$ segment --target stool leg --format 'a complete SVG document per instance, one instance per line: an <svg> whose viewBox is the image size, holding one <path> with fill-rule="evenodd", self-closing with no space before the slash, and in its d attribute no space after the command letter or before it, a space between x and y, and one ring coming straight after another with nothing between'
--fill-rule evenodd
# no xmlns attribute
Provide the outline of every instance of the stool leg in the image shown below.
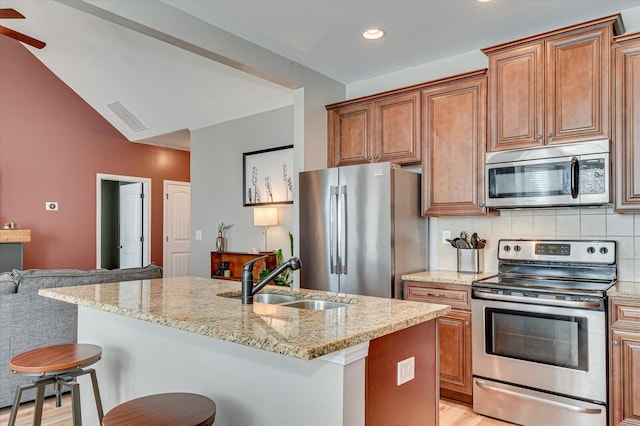
<svg viewBox="0 0 640 426"><path fill-rule="evenodd" d="M17 386L16 392L13 406L12 407L10 416L8 426L14 426L15 424L16 419L19 406L21 397L23 390L21 386Z"/></svg>
<svg viewBox="0 0 640 426"><path fill-rule="evenodd" d="M79 384L75 381L65 384L71 388L72 405L73 426L82 426L81 412L80 399L80 393Z"/></svg>
<svg viewBox="0 0 640 426"><path fill-rule="evenodd" d="M90 369L90 375L92 383L95 401L98 414L98 418L101 424L104 416L101 398L98 386L96 373L94 369Z"/></svg>
<svg viewBox="0 0 640 426"><path fill-rule="evenodd" d="M45 388L46 386L42 385L37 387L34 416L33 421L33 426L40 426L42 417Z"/></svg>
<svg viewBox="0 0 640 426"><path fill-rule="evenodd" d="M61 387L57 380L54 384L55 393L56 397L56 407L60 408L62 404L61 399Z"/></svg>

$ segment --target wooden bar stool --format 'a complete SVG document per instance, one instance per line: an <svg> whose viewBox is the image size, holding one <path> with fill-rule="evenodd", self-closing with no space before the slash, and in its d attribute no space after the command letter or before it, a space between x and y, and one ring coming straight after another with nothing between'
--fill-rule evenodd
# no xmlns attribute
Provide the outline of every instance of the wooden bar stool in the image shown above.
<svg viewBox="0 0 640 426"><path fill-rule="evenodd" d="M146 396L126 402L115 407L106 414L102 421L102 426L139 426L143 425L166 426L211 426L215 420L216 406L214 401L205 396L191 393L165 393Z"/></svg>
<svg viewBox="0 0 640 426"><path fill-rule="evenodd" d="M101 346L89 344L62 344L39 348L16 355L10 361L10 368L14 373L30 376L36 376L31 385L18 386L9 421L9 426L14 426L21 397L23 392L30 389L37 388L33 425L41 425L45 386L53 383L56 394L56 406L61 407L61 387L66 387L71 390L72 404L73 426L82 426L80 403L80 390L76 377L90 373L99 420L103 419L103 410L100 397L95 370L84 368L100 360L102 352Z"/></svg>

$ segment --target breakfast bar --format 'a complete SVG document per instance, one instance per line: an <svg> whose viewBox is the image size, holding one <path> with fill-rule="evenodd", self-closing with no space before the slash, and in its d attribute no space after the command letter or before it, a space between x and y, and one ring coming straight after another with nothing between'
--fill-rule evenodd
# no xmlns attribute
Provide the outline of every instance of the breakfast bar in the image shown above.
<svg viewBox="0 0 640 426"><path fill-rule="evenodd" d="M192 277L179 277L60 288L40 289L40 295L79 305L78 341L100 345L103 349L103 359L95 365L105 410L133 398L160 392L196 392L215 399L218 409L216 425L366 425L389 424L390 420L399 425L437 424L438 406L438 347L436 318L451 310L448 306L408 301L267 286L261 293L289 296L297 301L263 300L268 303L241 304L238 282ZM83 419L89 424L98 424L89 396L83 395ZM401 420L411 407L411 419Z"/></svg>

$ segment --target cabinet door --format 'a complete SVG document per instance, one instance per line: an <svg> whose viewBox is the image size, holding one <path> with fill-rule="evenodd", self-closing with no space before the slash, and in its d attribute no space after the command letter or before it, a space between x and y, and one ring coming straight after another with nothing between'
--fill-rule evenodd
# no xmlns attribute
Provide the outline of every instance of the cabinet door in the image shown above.
<svg viewBox="0 0 640 426"><path fill-rule="evenodd" d="M371 136L371 103L362 103L328 111L328 167L365 163L370 161L367 159L372 155L369 151L369 143Z"/></svg>
<svg viewBox="0 0 640 426"><path fill-rule="evenodd" d="M609 123L610 97L609 93L611 34L611 27L607 27L556 38L546 42L546 106L546 129L547 143L561 143L589 139L609 137Z"/></svg>
<svg viewBox="0 0 640 426"><path fill-rule="evenodd" d="M372 147L369 161L390 161L396 163L417 163L421 161L421 126L420 119L421 115L420 92L416 91L410 93L394 96L377 101L373 103L374 119L374 129L372 141Z"/></svg>
<svg viewBox="0 0 640 426"><path fill-rule="evenodd" d="M610 397L611 403L611 425L640 425L640 332L630 332L611 329L611 345L610 349L611 359L611 393Z"/></svg>
<svg viewBox="0 0 640 426"><path fill-rule="evenodd" d="M440 388L469 395L471 395L472 391L471 348L471 313L454 310L439 318L440 360Z"/></svg>
<svg viewBox="0 0 640 426"><path fill-rule="evenodd" d="M424 117L423 122L424 131L422 172L423 186L423 216L457 215L481 215L486 213L483 202L484 198L484 161L486 102L486 76L482 76L448 83L422 91Z"/></svg>
<svg viewBox="0 0 640 426"><path fill-rule="evenodd" d="M542 145L544 141L543 135L544 129L543 116L544 100L544 59L542 42L494 53L489 56L490 81L489 86L489 138L488 151L494 151Z"/></svg>
<svg viewBox="0 0 640 426"><path fill-rule="evenodd" d="M623 211L640 212L640 39L636 42L617 48L615 52L615 79L616 83L615 108L616 125L615 130L615 163L616 167L615 206L616 211Z"/></svg>

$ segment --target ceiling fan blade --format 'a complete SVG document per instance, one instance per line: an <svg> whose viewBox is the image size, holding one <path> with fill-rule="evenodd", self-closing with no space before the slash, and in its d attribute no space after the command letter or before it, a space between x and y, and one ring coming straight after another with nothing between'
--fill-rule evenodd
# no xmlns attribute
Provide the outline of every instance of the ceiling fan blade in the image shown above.
<svg viewBox="0 0 640 426"><path fill-rule="evenodd" d="M45 47L46 43L26 35L8 28L0 25L0 34L2 34L15 39L19 41L30 45L36 48L41 49Z"/></svg>
<svg viewBox="0 0 640 426"><path fill-rule="evenodd" d="M14 9L10 8L3 8L5 9L0 9L0 19L24 19L25 17L20 13Z"/></svg>

